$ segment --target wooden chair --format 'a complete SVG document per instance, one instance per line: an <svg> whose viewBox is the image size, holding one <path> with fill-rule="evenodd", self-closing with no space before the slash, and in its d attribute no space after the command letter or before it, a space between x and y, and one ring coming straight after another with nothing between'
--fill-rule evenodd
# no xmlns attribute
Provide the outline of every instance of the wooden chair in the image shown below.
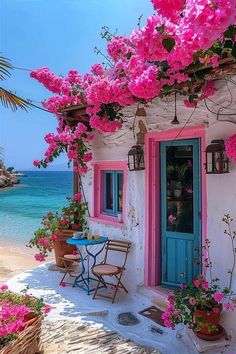
<svg viewBox="0 0 236 354"><path fill-rule="evenodd" d="M67 254L63 256L65 257L60 258L65 268L65 272L59 284L61 286L64 281L65 277L68 275L73 278L74 278L78 275L75 271L74 273L74 268L80 261L80 257L78 253L78 255L68 254ZM66 282L66 284L74 284L72 283Z"/></svg>
<svg viewBox="0 0 236 354"><path fill-rule="evenodd" d="M125 269L127 259L131 245L131 242L118 240L107 240L105 248L105 256L103 262L94 266L92 269L93 274L98 278L98 283L94 293L93 300L97 296L107 298L112 300L113 304L118 290L119 289L123 289L127 294L128 291L121 281L122 276ZM101 288L101 282L107 289L107 285L115 287L113 296L109 296L104 294L98 293L98 289ZM119 254L118 253L122 254L122 261L120 265L115 265L108 263L108 257L110 258L111 254L115 254ZM116 283L110 283L104 280L105 276L111 277L115 277L117 282Z"/></svg>

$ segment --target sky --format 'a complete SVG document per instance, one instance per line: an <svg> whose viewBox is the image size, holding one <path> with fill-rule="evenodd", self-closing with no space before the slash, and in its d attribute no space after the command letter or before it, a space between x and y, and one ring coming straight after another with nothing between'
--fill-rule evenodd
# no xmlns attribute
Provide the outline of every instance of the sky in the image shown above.
<svg viewBox="0 0 236 354"><path fill-rule="evenodd" d="M100 34L103 26L108 26L112 32L129 35L138 23L138 16L143 15L141 25L145 25L145 19L153 13L152 3L148 0L19 0L0 0L0 51L2 55L10 59L12 64L17 67L35 69L41 67L48 67L57 74L66 75L69 69L76 69L81 73L87 72L94 63L103 62L103 58L93 53L96 46L105 53L106 41L101 38ZM0 146L4 147L4 161L7 166L15 166L19 171L32 168L33 159L41 159L46 149L44 139L45 133L56 131L56 118L51 114L35 109L31 109L27 112L20 110L14 113L0 105ZM31 99L39 104L44 99L50 96L50 92L35 80L30 78L28 71L15 69L10 78L0 84L5 88L9 89L26 99ZM63 156L55 164L59 170L66 160Z"/></svg>

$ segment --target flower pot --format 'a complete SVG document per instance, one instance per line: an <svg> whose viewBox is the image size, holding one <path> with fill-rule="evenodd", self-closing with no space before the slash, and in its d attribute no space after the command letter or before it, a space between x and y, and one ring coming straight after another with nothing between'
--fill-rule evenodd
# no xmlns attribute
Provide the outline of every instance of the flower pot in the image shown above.
<svg viewBox="0 0 236 354"><path fill-rule="evenodd" d="M60 267L64 267L64 265L61 259L66 254L70 254L77 249L76 248L76 247L72 245L70 245L65 241L69 238L72 237L75 230L66 229L64 230L57 230L55 233L58 239L54 240L54 249L56 265ZM76 231L81 231L81 229L79 230Z"/></svg>
<svg viewBox="0 0 236 354"><path fill-rule="evenodd" d="M210 312L205 311L197 309L194 314L194 319L197 326L198 327L195 329L196 335L197 333L205 335L213 336L218 333L219 329L219 322L222 309L222 306L221 306L218 313ZM212 326L216 327L211 329L211 325Z"/></svg>

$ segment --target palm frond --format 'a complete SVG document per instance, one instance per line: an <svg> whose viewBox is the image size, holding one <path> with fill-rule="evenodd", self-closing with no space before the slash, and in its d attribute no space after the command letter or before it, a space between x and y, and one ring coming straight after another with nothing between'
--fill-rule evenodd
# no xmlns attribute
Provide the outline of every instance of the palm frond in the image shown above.
<svg viewBox="0 0 236 354"><path fill-rule="evenodd" d="M5 79L5 78L10 76L11 74L9 70L9 69L12 70L13 68L13 66L12 66L7 58L0 56L0 79L1 81Z"/></svg>
<svg viewBox="0 0 236 354"><path fill-rule="evenodd" d="M0 88L0 100L3 106L6 108L10 107L14 113L18 108L24 109L26 112L31 105L30 103L14 94L7 90L1 87Z"/></svg>

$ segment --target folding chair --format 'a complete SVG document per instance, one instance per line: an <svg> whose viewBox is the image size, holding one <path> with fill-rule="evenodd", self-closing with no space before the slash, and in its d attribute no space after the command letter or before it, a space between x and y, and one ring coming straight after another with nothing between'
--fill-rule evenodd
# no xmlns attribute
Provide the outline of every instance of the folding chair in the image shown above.
<svg viewBox="0 0 236 354"><path fill-rule="evenodd" d="M113 304L118 290L119 289L123 289L127 294L128 291L121 281L122 276L124 271L129 251L131 246L131 242L118 240L108 240L105 247L105 256L103 262L99 264L94 266L92 269L93 274L98 278L98 282L93 297L94 300L96 296L107 298L112 300ZM121 253L123 260L121 265L115 265L108 263L108 255L110 259L110 254ZM113 296L109 296L98 292L98 288L99 290L101 282L107 289L107 284L115 288ZM111 277L115 277L117 282L116 284L105 281L104 278L106 276Z"/></svg>
<svg viewBox="0 0 236 354"><path fill-rule="evenodd" d="M68 275L73 278L75 278L78 274L75 272L74 271L75 266L80 262L80 258L79 254L77 255L70 254L63 255L65 256L61 258L63 265L64 263L65 268L65 272L59 284L60 285L62 284L66 276ZM72 283L66 282L66 284L74 284Z"/></svg>

